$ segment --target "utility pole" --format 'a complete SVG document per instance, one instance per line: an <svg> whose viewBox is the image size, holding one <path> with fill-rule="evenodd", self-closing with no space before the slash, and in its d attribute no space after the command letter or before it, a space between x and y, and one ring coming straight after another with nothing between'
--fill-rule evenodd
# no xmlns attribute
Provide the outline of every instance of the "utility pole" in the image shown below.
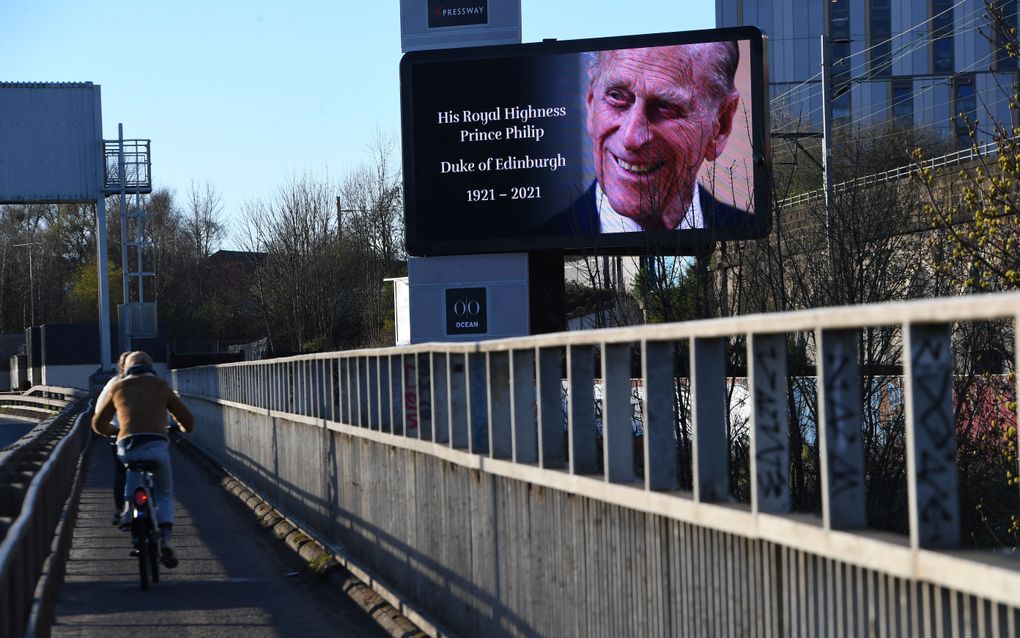
<svg viewBox="0 0 1020 638"><path fill-rule="evenodd" d="M821 38L821 64L823 115L823 154L822 163L824 190L826 247L831 264L833 260L831 228L831 212L834 198L832 168L832 124L831 67L828 31L828 20L824 19L824 32Z"/></svg>
<svg viewBox="0 0 1020 638"><path fill-rule="evenodd" d="M30 327L35 327L34 299L34 284L33 261L33 247L40 242L25 242L27 243L14 244L15 247L28 247L28 258L30 285Z"/></svg>
<svg viewBox="0 0 1020 638"><path fill-rule="evenodd" d="M835 201L834 190L834 180L832 160L832 102L833 98L831 48L832 43L846 44L851 41L844 37L833 38L829 37L829 22L826 16L821 40L821 63L823 114L823 176L825 203L825 224L826 246L831 266L835 277L837 260L834 251L834 243L832 218ZM837 87L836 93L837 97L849 90L849 84Z"/></svg>
<svg viewBox="0 0 1020 638"><path fill-rule="evenodd" d="M341 196L336 196L336 214L337 236L340 237L342 236L342 230L343 214L346 210L342 208L342 200Z"/></svg>

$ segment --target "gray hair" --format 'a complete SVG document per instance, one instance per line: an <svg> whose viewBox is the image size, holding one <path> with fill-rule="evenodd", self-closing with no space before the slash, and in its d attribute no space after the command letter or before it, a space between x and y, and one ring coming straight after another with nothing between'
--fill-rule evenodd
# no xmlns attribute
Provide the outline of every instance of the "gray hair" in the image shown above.
<svg viewBox="0 0 1020 638"><path fill-rule="evenodd" d="M154 365L150 356L146 353L142 351L135 351L128 354L124 364L126 372L132 368L139 365L144 366L151 367Z"/></svg>
<svg viewBox="0 0 1020 638"><path fill-rule="evenodd" d="M739 49L737 43L732 41L704 43L676 46L700 48L705 49L704 54L708 68L704 77L706 87L712 99L719 100L735 90L734 80L739 60ZM615 50L599 51L589 54L588 67L589 82L594 83L602 73L607 55L615 52Z"/></svg>

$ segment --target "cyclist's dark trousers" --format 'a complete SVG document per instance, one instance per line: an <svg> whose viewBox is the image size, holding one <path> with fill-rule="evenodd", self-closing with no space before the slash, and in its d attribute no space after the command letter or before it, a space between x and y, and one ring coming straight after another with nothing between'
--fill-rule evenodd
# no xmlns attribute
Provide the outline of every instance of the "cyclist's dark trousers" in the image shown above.
<svg viewBox="0 0 1020 638"><path fill-rule="evenodd" d="M157 465L154 478L153 498L158 509L158 519L161 524L173 524L174 518L173 479L167 439L158 435L141 434L123 438L117 443L119 460L124 463L146 460L154 461ZM129 498L140 483L140 475L136 472L128 472L124 495L125 500Z"/></svg>

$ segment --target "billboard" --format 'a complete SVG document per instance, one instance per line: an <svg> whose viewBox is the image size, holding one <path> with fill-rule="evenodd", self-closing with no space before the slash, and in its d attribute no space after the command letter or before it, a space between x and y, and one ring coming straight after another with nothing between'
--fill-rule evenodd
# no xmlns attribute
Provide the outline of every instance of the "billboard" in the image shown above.
<svg viewBox="0 0 1020 638"><path fill-rule="evenodd" d="M454 47L512 44L521 43L521 13L520 0L500 0L496 2L489 0L400 0L401 44L403 52Z"/></svg>
<svg viewBox="0 0 1020 638"><path fill-rule="evenodd" d="M766 174L768 129L764 35L752 27L625 37L406 53L401 62L401 86L407 251L421 256L545 250L612 253L655 251L684 255L712 242L763 236L770 225Z"/></svg>
<svg viewBox="0 0 1020 638"><path fill-rule="evenodd" d="M33 203L94 202L103 196L104 170L100 85L85 83L0 83L0 203Z"/></svg>

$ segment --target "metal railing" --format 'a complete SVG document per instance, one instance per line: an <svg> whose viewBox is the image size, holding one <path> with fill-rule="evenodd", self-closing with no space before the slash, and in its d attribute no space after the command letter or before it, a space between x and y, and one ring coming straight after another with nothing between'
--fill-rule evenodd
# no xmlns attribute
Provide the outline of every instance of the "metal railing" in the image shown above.
<svg viewBox="0 0 1020 638"><path fill-rule="evenodd" d="M174 385L199 416L196 443L332 547L413 600L412 607L464 635L730 635L734 636L927 635L1016 636L1020 630L1020 560L998 553L962 549L952 391L951 325L961 322L1020 322L1020 294L997 294L571 333L465 344L440 344L306 356L174 371ZM898 328L902 340L908 528L905 537L867 529L858 333L864 327ZM820 517L791 512L787 347L790 334L812 332L816 343ZM731 500L726 346L732 338L745 339L750 409L750 503ZM677 377L684 377L690 394L691 490L678 490ZM633 436L634 383L642 385L642 438ZM595 379L600 379L603 427L596 430Z"/></svg>
<svg viewBox="0 0 1020 638"><path fill-rule="evenodd" d="M72 388L63 388L47 386L36 386L25 392L0 393L0 414L9 414L32 419L41 420L59 413L68 403L86 395L85 391Z"/></svg>
<svg viewBox="0 0 1020 638"><path fill-rule="evenodd" d="M871 186L881 183L901 179L908 177L913 173L924 169L934 169L962 164L984 156L998 154L998 142L991 142L972 147L923 161L920 165L913 164L902 166L896 168L838 183L833 186L834 194L839 195L846 193L863 186ZM776 204L779 209L799 205L824 198L825 188L803 193L782 199Z"/></svg>
<svg viewBox="0 0 1020 638"><path fill-rule="evenodd" d="M119 140L104 140L103 145L104 167L104 193L108 195L124 192L134 194L139 193L146 194L152 192L150 143L149 139L125 139L122 144Z"/></svg>
<svg viewBox="0 0 1020 638"><path fill-rule="evenodd" d="M63 523L62 515L74 490L81 454L88 440L90 429L87 419L77 423L76 418L85 408L85 398L69 404L58 414L44 421L9 449L0 452L0 592L0 636L47 635L56 599L56 588L63 574L63 565L70 542L70 526Z"/></svg>

